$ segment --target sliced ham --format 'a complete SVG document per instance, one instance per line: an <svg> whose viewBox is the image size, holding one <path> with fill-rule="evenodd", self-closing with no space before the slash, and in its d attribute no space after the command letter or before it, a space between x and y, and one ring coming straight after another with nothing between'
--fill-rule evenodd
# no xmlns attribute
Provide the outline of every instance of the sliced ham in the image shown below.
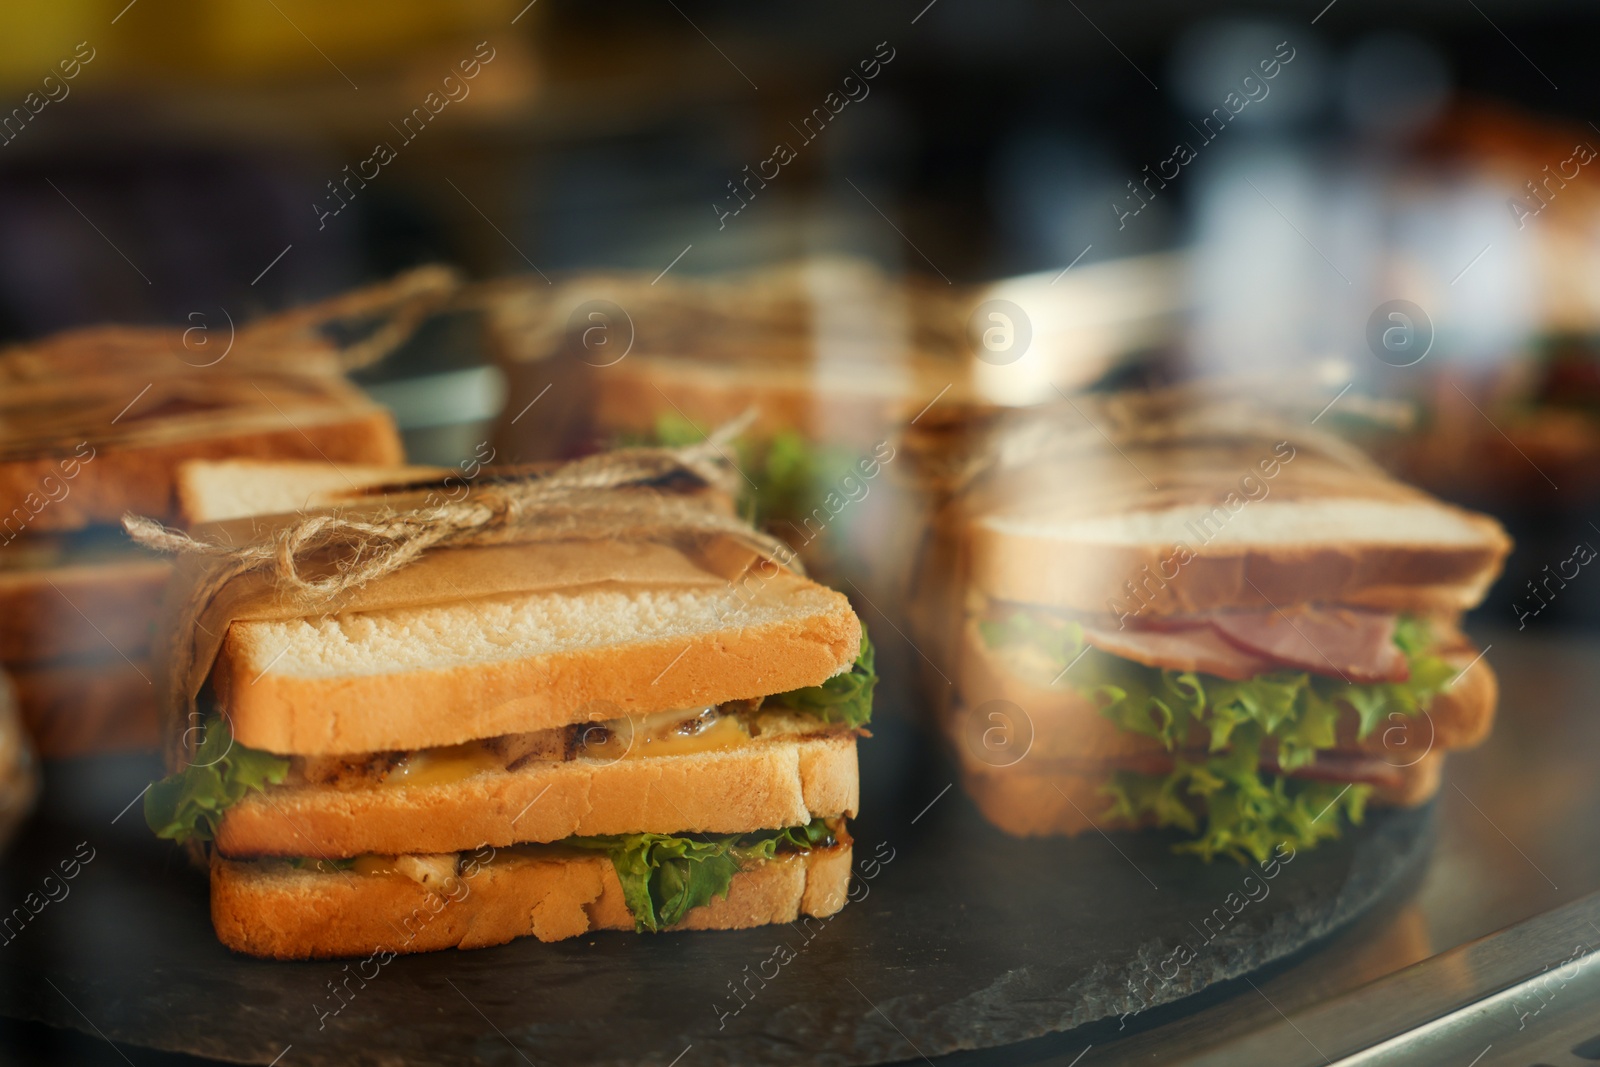
<svg viewBox="0 0 1600 1067"><path fill-rule="evenodd" d="M1324 750L1318 752L1313 762L1287 772L1290 777L1329 782L1367 784L1386 789L1400 788L1404 780L1403 767L1390 763L1381 757L1358 752ZM1263 757L1262 768L1275 773L1284 773L1273 759Z"/></svg>
<svg viewBox="0 0 1600 1067"><path fill-rule="evenodd" d="M1262 772L1306 780L1373 785L1381 789L1399 788L1404 783L1406 766L1393 764L1380 756L1353 750L1324 750L1317 753L1314 762L1284 772L1269 747L1261 753L1260 768ZM1113 769L1163 777L1173 770L1175 756L1164 753L1120 757L1109 764ZM1057 760L1050 765L1057 769L1069 769L1088 773L1104 765L1081 761ZM1209 754L1202 750L1181 750L1177 756L1194 763L1203 762Z"/></svg>
<svg viewBox="0 0 1600 1067"><path fill-rule="evenodd" d="M1408 676L1408 662L1394 642L1396 615L1345 608L1301 608L1286 611L1224 612L1207 618L1214 631L1247 654L1256 655L1280 664L1359 683L1405 680Z"/></svg>
<svg viewBox="0 0 1600 1067"><path fill-rule="evenodd" d="M1232 680L1246 680L1274 668L1267 658L1252 654L1223 639L1219 633L1205 624L1197 624L1185 629L1104 629L1084 627L1083 636L1086 642L1097 649L1147 666L1183 671L1197 671Z"/></svg>

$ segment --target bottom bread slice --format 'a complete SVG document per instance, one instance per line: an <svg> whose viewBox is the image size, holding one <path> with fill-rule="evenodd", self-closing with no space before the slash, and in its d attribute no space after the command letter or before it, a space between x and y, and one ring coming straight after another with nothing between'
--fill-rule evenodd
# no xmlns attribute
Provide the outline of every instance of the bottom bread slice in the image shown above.
<svg viewBox="0 0 1600 1067"><path fill-rule="evenodd" d="M1034 771L1017 766L993 768L976 766L963 760L962 784L986 819L1002 831L1018 836L1074 835L1093 830L1132 829L1127 821L1104 816L1110 802L1102 790L1111 779L1112 768L1097 769ZM1375 789L1368 802L1375 806L1410 807L1423 804L1436 794L1441 784L1444 752L1431 752L1410 766L1397 768L1395 784Z"/></svg>
<svg viewBox="0 0 1600 1067"><path fill-rule="evenodd" d="M231 949L251 955L284 959L366 956L494 946L530 934L548 943L597 930L633 930L634 922L610 859L602 855L530 854L505 850L433 889L401 874L361 874L350 871L324 872L280 860L235 861L213 856L210 870L212 919L218 938ZM727 896L690 911L673 930L738 929L832 915L845 904L852 863L851 845L841 844L763 861L734 875Z"/></svg>

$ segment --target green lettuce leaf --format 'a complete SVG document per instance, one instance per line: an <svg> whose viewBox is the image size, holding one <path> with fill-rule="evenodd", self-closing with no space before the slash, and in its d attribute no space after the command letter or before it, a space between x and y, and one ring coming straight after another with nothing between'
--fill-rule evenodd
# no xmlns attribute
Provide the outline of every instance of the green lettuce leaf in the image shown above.
<svg viewBox="0 0 1600 1067"><path fill-rule="evenodd" d="M746 865L773 858L781 851L804 851L833 843L832 832L824 821L818 818L806 826L747 834L705 838L651 833L572 838L562 844L607 853L622 886L625 900L639 932L655 932L678 923L691 910L727 895L734 875Z"/></svg>
<svg viewBox="0 0 1600 1067"><path fill-rule="evenodd" d="M745 482L738 503L740 512L756 525L802 524L836 487L843 476L854 473L856 458L848 449L813 444L794 429L784 429L763 443L746 436L733 441L730 457L757 486L753 489ZM703 441L708 427L701 427L675 411L658 416L650 435L624 434L617 439L618 445L654 445L666 447L682 447ZM848 521L848 513L839 516L829 515L829 526Z"/></svg>
<svg viewBox="0 0 1600 1067"><path fill-rule="evenodd" d="M665 447L683 447L697 443L704 439L704 433L690 420L675 412L668 412L658 416L655 424L652 443Z"/></svg>
<svg viewBox="0 0 1600 1067"><path fill-rule="evenodd" d="M1203 855L1264 858L1279 840L1302 848L1338 835L1340 813L1357 823L1372 788L1301 780L1259 770L1260 750L1269 739L1276 743L1278 767L1287 772L1312 764L1318 751L1335 746L1337 722L1346 707L1359 716L1358 737L1364 739L1391 714L1419 715L1457 674L1451 664L1427 652L1433 642L1425 621L1402 616L1393 639L1410 663L1405 682L1357 684L1296 671L1272 671L1241 682L1195 672L1157 669L1086 647L1078 623L1020 610L1005 618L979 623L980 634L987 645L1055 673L1072 666L1063 681L1089 696L1120 728L1158 740L1169 750L1179 749L1198 733L1210 755L1203 761L1180 760L1166 777L1120 772L1108 789L1112 802L1109 814L1180 828L1200 836L1178 848ZM1337 798L1337 809L1317 819Z"/></svg>
<svg viewBox="0 0 1600 1067"><path fill-rule="evenodd" d="M1360 824L1372 786L1304 780L1259 771L1260 733L1255 727L1246 727L1229 750L1197 762L1180 759L1165 777L1118 771L1106 789L1112 803L1108 813L1136 823L1150 820L1157 826L1176 827L1197 836L1173 847L1175 851L1197 854L1207 861L1219 855L1264 863L1281 842L1300 850L1339 836L1341 815L1353 824ZM1195 805L1204 813L1197 819Z"/></svg>
<svg viewBox="0 0 1600 1067"><path fill-rule="evenodd" d="M863 623L861 642L857 658L851 670L827 680L819 685L767 697L762 706L782 707L817 717L825 722L841 724L853 728L865 726L870 720L874 690L878 680L874 665L875 653Z"/></svg>
<svg viewBox="0 0 1600 1067"><path fill-rule="evenodd" d="M289 760L236 744L225 720L213 717L204 724L202 740L188 767L153 784L145 795L144 809L147 822L157 836L183 843L191 840L212 841L223 812L253 790L262 791L270 784L282 784L290 767Z"/></svg>

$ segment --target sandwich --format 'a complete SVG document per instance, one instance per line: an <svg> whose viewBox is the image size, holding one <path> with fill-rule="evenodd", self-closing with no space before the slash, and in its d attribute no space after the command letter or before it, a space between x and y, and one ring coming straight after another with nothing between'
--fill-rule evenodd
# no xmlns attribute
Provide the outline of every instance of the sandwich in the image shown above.
<svg viewBox="0 0 1600 1067"><path fill-rule="evenodd" d="M155 748L157 739L151 646L156 609L171 566L166 559L130 543L116 525L128 510L169 522L183 522L175 471L183 462L197 458L270 457L389 466L400 461L400 441L391 416L341 377L344 368L369 361L400 340L454 283L439 272L426 270L319 304L241 325L230 342L220 324L211 338L194 328L92 327L0 351L0 640L0 663L13 673L25 718L43 756L56 757L125 748Z"/></svg>
<svg viewBox="0 0 1600 1067"><path fill-rule="evenodd" d="M221 942L242 953L273 958L339 957L489 946L530 935L549 942L595 930L731 929L835 913L844 903L852 859L848 822L860 802L855 743L869 720L875 678L871 647L847 600L783 564L781 547L734 517L722 481L662 450L638 450L525 473L480 472L466 500L428 503L445 483L402 468L370 492L290 514L243 517L196 527L195 538L252 552L313 522L414 529L487 523L324 600L295 597L278 575L202 553L180 558L166 666L170 774L146 793L145 816L158 836L185 844L209 869L212 921ZM340 581L372 561L375 543L365 538L305 562ZM193 507L235 508L232 487L201 472L188 479ZM647 462L656 466L597 490L582 471ZM515 498L518 518L509 529L483 518ZM206 483L229 499L204 500Z"/></svg>
<svg viewBox="0 0 1600 1067"><path fill-rule="evenodd" d="M906 520L925 506L894 464L894 430L935 410L977 413L1055 398L1054 384L1076 387L1108 373L1129 355L1159 348L1172 333L1181 264L1172 258L1148 257L978 286L954 285L941 278L890 275L868 261L820 256L727 275L593 273L556 281L507 279L484 290L489 341L507 377L509 397L496 432L496 445L509 462L526 462L579 454L618 443L684 445L753 408L761 416L729 452L742 471L743 505L758 523L796 548L812 570L892 612L903 597L919 523Z"/></svg>
<svg viewBox="0 0 1600 1067"><path fill-rule="evenodd" d="M956 673L940 716L971 795L990 822L1015 835L1040 835L1151 826L1183 832L1182 851L1262 861L1279 845L1307 848L1360 820L1367 805L1416 806L1438 791L1445 751L1477 745L1490 730L1496 697L1495 677L1458 624L1498 574L1511 543L1493 519L1446 505L1391 479L1340 442L1249 408L1187 411L1161 395L1080 402L991 427L963 486L952 496L925 566L956 576L943 593L950 625L926 636L944 650Z"/></svg>
<svg viewBox="0 0 1600 1067"><path fill-rule="evenodd" d="M727 451L740 470L740 506L758 523L796 548L811 570L835 582L854 581L876 602L891 601L909 542L893 517L907 508L903 489L879 472L892 453L890 431L942 394L965 395L964 342L954 300L944 282L892 278L865 261L820 257L733 275L702 277L619 272L575 275L552 286L509 278L484 290L488 340L508 381L508 397L494 440L507 462L532 462L622 445L685 446L703 441L706 431L754 410L759 415ZM540 399L546 387L561 403L550 411Z"/></svg>

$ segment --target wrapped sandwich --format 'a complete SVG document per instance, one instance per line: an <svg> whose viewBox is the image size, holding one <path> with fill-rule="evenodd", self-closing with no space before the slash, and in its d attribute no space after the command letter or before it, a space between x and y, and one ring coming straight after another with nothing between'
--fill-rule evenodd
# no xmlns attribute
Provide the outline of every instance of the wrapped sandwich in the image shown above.
<svg viewBox="0 0 1600 1067"><path fill-rule="evenodd" d="M456 285L447 273L424 269L379 286L241 326L230 341L225 328L95 327L0 351L0 557L0 662L15 678L23 714L44 756L156 745L151 642L157 604L171 565L165 560L128 542L116 525L128 510L165 521L182 519L175 470L186 460L260 456L389 465L400 459L400 441L390 415L342 378L343 368L372 359L397 343Z"/></svg>
<svg viewBox="0 0 1600 1067"><path fill-rule="evenodd" d="M892 604L902 591L912 534L899 518L916 507L884 465L893 461L890 431L936 401L952 403L971 395L963 326L956 297L942 280L892 278L867 261L817 257L729 275L595 273L558 280L557 285L509 279L485 289L489 340L508 379L509 397L496 430L496 447L509 462L540 461L626 444L685 445L701 442L708 430L754 410L760 415L727 449L742 475L737 486L742 511L797 550L812 572L843 585L853 581L874 603Z"/></svg>
<svg viewBox="0 0 1600 1067"><path fill-rule="evenodd" d="M972 796L992 823L1015 834L1075 834L1094 828L1157 826L1183 831L1185 851L1262 860L1280 843L1308 847L1361 817L1366 804L1417 806L1438 791L1444 752L1478 743L1488 734L1496 697L1495 677L1457 625L1498 574L1510 542L1494 520L1446 505L1391 479L1340 442L1237 403L1194 406L1193 397L1142 396L1078 402L1000 421L967 442L966 461L926 557L928 640L942 649L954 673L942 717Z"/></svg>
<svg viewBox="0 0 1600 1067"><path fill-rule="evenodd" d="M576 454L617 443L689 444L702 440L707 429L755 408L761 417L730 451L744 474L739 487L757 521L796 548L814 571L855 585L873 602L892 612L903 595L922 504L896 466L880 479L882 467L893 462L892 431L935 410L979 412L1055 399L1057 388L1076 389L1165 344L1178 317L1181 263L1168 257L1145 257L1005 280L991 285L956 285L937 277L890 275L866 260L818 256L725 275L590 273L556 281L507 279L484 290L490 341L507 376L510 395L495 436L506 458L522 462Z"/></svg>
<svg viewBox="0 0 1600 1067"><path fill-rule="evenodd" d="M172 775L149 790L145 815L158 835L186 844L210 871L212 922L225 945L255 955L293 959L487 946L529 935L551 941L598 929L736 928L831 914L843 905L851 865L847 820L859 807L855 740L869 718L874 678L870 646L845 597L805 579L788 550L732 515L716 439L694 450L629 449L535 472L480 472L466 497L437 502L445 483L405 469L370 493L288 514L247 517L196 527L193 540L145 522L131 525L141 540L180 551L162 672ZM187 470L194 506L226 514L239 506L224 481Z"/></svg>

